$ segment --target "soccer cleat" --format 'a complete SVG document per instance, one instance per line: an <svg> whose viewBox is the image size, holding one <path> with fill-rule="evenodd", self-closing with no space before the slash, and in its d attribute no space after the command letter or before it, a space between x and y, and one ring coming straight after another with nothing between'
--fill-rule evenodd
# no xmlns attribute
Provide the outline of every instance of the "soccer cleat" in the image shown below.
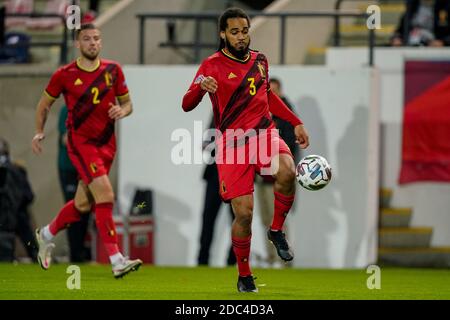
<svg viewBox="0 0 450 320"><path fill-rule="evenodd" d="M267 233L269 241L273 242L272 243L275 247L280 258L285 261L289 261L293 260L294 256L292 251L290 250L289 245L285 237L285 234L281 231L272 231L269 229Z"/></svg>
<svg viewBox="0 0 450 320"><path fill-rule="evenodd" d="M42 269L47 270L50 268L52 258L51 257L51 253L54 248L55 248L55 244L51 242L47 242L42 238L41 233L41 229L37 228L35 232L36 241L38 246L38 252L37 259Z"/></svg>
<svg viewBox="0 0 450 320"><path fill-rule="evenodd" d="M132 260L131 260L127 257L125 257L122 262L119 263L113 266L112 271L116 279L121 278L127 274L132 271L137 271L142 264L143 263L140 259Z"/></svg>
<svg viewBox="0 0 450 320"><path fill-rule="evenodd" d="M239 292L258 292L258 290L255 285L254 280L255 278L251 275L249 276L242 277L240 276L238 277L237 288Z"/></svg>

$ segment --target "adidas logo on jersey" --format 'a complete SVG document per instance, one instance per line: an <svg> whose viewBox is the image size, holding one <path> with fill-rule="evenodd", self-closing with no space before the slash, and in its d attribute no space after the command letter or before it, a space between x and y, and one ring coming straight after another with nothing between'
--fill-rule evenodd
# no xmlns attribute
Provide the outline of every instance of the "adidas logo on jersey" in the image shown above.
<svg viewBox="0 0 450 320"><path fill-rule="evenodd" d="M83 83L80 78L77 78L77 79L74 84L76 86L82 85Z"/></svg>
<svg viewBox="0 0 450 320"><path fill-rule="evenodd" d="M230 72L229 76L228 74L228 79L232 79L238 77L232 72Z"/></svg>

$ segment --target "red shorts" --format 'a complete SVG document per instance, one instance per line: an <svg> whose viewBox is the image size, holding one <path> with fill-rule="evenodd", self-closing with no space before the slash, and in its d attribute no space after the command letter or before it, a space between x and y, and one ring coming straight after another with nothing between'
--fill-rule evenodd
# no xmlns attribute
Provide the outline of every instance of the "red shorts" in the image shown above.
<svg viewBox="0 0 450 320"><path fill-rule="evenodd" d="M271 165L273 157L280 154L287 154L293 157L286 143L279 136L277 130L267 130L265 133L249 137L245 143L236 142L234 146L229 143L224 148L223 143L218 142L216 162L219 174L220 190L220 194L222 199L227 202L234 198L245 195L252 194L254 190L254 186L255 172L264 177L272 178Z"/></svg>
<svg viewBox="0 0 450 320"><path fill-rule="evenodd" d="M116 144L115 138L114 134L106 145L98 146L93 142L89 141L89 138L84 137L71 134L69 134L68 142L67 146L69 158L76 169L80 177L85 184L89 185L94 178L109 174L116 151Z"/></svg>

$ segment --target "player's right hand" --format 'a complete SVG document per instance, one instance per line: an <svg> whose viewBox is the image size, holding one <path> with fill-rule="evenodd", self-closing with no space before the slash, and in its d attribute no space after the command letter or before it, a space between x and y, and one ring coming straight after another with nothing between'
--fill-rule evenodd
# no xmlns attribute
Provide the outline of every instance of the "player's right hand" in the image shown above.
<svg viewBox="0 0 450 320"><path fill-rule="evenodd" d="M32 149L33 153L38 154L40 154L42 151L41 141L46 138L44 133L36 133L32 140Z"/></svg>
<svg viewBox="0 0 450 320"><path fill-rule="evenodd" d="M218 83L217 82L213 77L209 76L208 76L201 81L200 85L201 89L206 91L210 93L215 93L218 87Z"/></svg>
<svg viewBox="0 0 450 320"><path fill-rule="evenodd" d="M296 143L299 144L302 149L306 149L309 145L309 135L306 129L303 125L298 125L294 128L294 132L296 137Z"/></svg>

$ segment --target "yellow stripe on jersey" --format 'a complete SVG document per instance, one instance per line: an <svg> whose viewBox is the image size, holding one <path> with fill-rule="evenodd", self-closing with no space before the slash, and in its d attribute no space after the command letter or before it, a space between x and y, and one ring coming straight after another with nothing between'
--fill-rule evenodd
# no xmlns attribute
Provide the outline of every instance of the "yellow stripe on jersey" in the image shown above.
<svg viewBox="0 0 450 320"><path fill-rule="evenodd" d="M56 98L58 97L54 97L51 95L45 90L44 89L44 93L49 99L54 100L58 99Z"/></svg>
<svg viewBox="0 0 450 320"><path fill-rule="evenodd" d="M124 95L117 96L115 96L119 99L123 98L129 95L128 91L127 93L123 94Z"/></svg>

